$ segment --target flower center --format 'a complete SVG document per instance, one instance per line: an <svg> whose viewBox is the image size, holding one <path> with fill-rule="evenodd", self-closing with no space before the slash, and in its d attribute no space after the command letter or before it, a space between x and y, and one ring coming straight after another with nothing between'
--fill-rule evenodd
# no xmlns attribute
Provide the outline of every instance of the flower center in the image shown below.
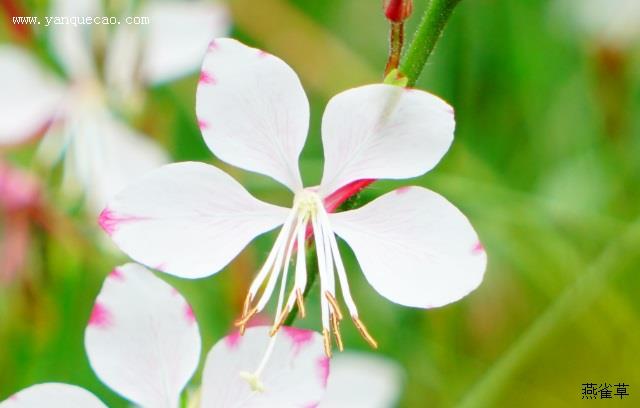
<svg viewBox="0 0 640 408"><path fill-rule="evenodd" d="M316 192L314 188L308 188L302 190L295 194L294 199L294 203L293 207L294 211L296 208L300 215L306 215L310 218L316 216L319 210L324 210L321 198Z"/></svg>
<svg viewBox="0 0 640 408"><path fill-rule="evenodd" d="M303 295L309 289L307 285L306 251L307 231L311 226L316 247L317 271L320 283L321 318L325 352L330 358L333 338L339 350L344 350L339 327L343 314L337 299L336 283L339 283L343 300L356 327L364 338L375 349L377 344L359 318L357 309L350 292L344 265L339 252L336 238L331 226L330 219L316 188L307 188L296 193L291 211L281 230L269 255L251 285L244 304L242 315L236 322L242 335L251 317L263 310L274 292L279 279L280 285L273 326L270 333L271 339L264 356L257 369L251 374L244 372L240 376L248 381L253 390L265 389L259 379L272 353L279 329L284 323L292 310L297 307L302 319L306 314ZM293 284L289 286L287 277L290 269L294 272Z"/></svg>

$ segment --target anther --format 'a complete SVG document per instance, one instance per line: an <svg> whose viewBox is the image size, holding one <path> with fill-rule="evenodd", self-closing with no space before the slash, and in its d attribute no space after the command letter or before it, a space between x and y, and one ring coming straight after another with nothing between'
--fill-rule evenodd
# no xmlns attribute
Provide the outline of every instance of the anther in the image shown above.
<svg viewBox="0 0 640 408"><path fill-rule="evenodd" d="M241 327L243 326L256 314L258 310L257 306L254 306L248 313L244 315L238 320L233 324L237 327Z"/></svg>
<svg viewBox="0 0 640 408"><path fill-rule="evenodd" d="M244 301L242 315L243 317L246 316L251 304L252 299L252 295L251 292L249 292L246 297Z"/></svg>
<svg viewBox="0 0 640 408"><path fill-rule="evenodd" d="M377 349L378 345L378 344L369 333L367 329L361 320L356 316L352 316L353 322L363 338L367 341L372 348Z"/></svg>
<svg viewBox="0 0 640 408"><path fill-rule="evenodd" d="M338 349L342 352L344 350L343 343L340 332L339 327L339 322L335 314L332 313L330 317L330 318L332 329Z"/></svg>
<svg viewBox="0 0 640 408"><path fill-rule="evenodd" d="M343 316L339 306L336 299L335 298L329 291L325 291L325 296L329 302L333 311L337 316L338 321L339 320L343 320Z"/></svg>
<svg viewBox="0 0 640 408"><path fill-rule="evenodd" d="M331 358L332 354L331 349L331 343L329 330L325 328L322 333L323 335L324 345L324 349L325 353L328 358Z"/></svg>
<svg viewBox="0 0 640 408"><path fill-rule="evenodd" d="M300 288L297 288L295 294L296 292L296 300L301 318L305 318L306 316L306 312L303 299L302 292Z"/></svg>
<svg viewBox="0 0 640 408"><path fill-rule="evenodd" d="M286 319L289 314L289 310L288 306L285 306L280 315L277 321L272 328L269 334L272 338L273 337L284 323Z"/></svg>

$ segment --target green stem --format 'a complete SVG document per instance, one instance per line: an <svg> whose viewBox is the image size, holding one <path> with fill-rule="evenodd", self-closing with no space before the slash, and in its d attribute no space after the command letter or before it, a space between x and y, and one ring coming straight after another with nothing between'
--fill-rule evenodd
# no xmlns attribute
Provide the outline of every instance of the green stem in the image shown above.
<svg viewBox="0 0 640 408"><path fill-rule="evenodd" d="M428 5L426 10L403 61L400 65L399 71L409 79L408 86L413 86L422 72L422 70L440 37L445 26L456 5L461 1L459 0L431 0Z"/></svg>
<svg viewBox="0 0 640 408"><path fill-rule="evenodd" d="M609 283L616 274L631 270L640 260L640 218L630 225L625 234L607 246L584 273L551 304L543 314L535 320L521 336L486 373L464 397L458 407L470 408L477 407L496 406L496 399L517 371L527 359L532 357L536 349L561 322L583 309L608 287Z"/></svg>

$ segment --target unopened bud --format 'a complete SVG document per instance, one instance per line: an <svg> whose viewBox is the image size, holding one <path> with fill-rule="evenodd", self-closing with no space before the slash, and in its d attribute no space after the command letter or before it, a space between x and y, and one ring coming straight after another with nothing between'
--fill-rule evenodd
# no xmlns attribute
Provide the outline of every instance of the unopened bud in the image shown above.
<svg viewBox="0 0 640 408"><path fill-rule="evenodd" d="M405 21L411 14L413 10L413 0L384 0L383 6L385 15L389 20L393 22L398 23Z"/></svg>

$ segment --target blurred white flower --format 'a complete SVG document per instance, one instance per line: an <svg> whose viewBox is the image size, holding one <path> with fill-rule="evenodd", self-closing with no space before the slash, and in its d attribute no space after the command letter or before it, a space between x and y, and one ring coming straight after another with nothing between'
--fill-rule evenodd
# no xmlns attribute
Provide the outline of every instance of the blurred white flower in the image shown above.
<svg viewBox="0 0 640 408"><path fill-rule="evenodd" d="M111 111L108 102L113 94L121 104L134 97L136 91L147 85L157 84L197 70L210 38L227 32L229 25L225 9L218 5L198 2L150 2L137 14L150 18L150 25L115 25L106 47L104 71L101 75L94 59L94 45L100 25L51 25L46 27L54 54L66 74L66 81L44 72L25 50L9 45L0 46L0 114L0 144L15 144L33 136L40 130L47 129L41 145L39 158L50 167L64 157L64 187L68 192L85 193L88 204L96 212L103 208L106 200L136 177L166 162L168 158L165 152L151 140L128 126ZM100 16L103 11L99 0L56 0L52 2L51 16Z"/></svg>
<svg viewBox="0 0 640 408"><path fill-rule="evenodd" d="M321 408L391 408L395 405L401 393L404 374L402 368L393 361L374 354L357 352L347 352L335 356L331 361L331 373L329 377L326 393L319 406Z"/></svg>
<svg viewBox="0 0 640 408"><path fill-rule="evenodd" d="M563 0L559 3L563 6L562 14L570 16L577 25L581 33L585 34L590 40L600 44L617 48L626 48L640 41L640 1L636 0Z"/></svg>
<svg viewBox="0 0 640 408"><path fill-rule="evenodd" d="M304 250L307 229L312 228L317 249L321 296L322 327L328 355L331 331L342 349L338 325L343 316L337 301L336 274L349 314L365 339L375 348L376 343L360 320L349 286L335 235L339 235L351 246L368 281L380 294L401 305L424 308L441 306L460 299L480 285L486 265L486 255L471 224L460 211L440 195L422 187L406 187L393 191L358 209L334 214L326 211L323 200L340 188L360 179L399 179L420 176L435 166L451 145L454 129L453 109L440 99L424 91L379 84L350 89L334 97L327 106L321 125L325 158L324 173L320 187L303 188L297 160L305 142L309 119L309 104L298 77L288 65L276 57L229 39L213 40L203 64L196 105L198 120L208 147L222 160L244 169L268 175L295 192L291 209L258 201L230 176L214 166L192 162L169 164L153 171L118 193L101 215L100 224L122 250L143 264L180 277L197 278L220 272L253 238L282 224L282 229L269 256L250 287L239 326L243 326L255 314L263 310L281 279L273 331L278 329L296 302L303 311L302 295L307 279ZM284 299L290 261L297 247L294 284Z"/></svg>
<svg viewBox="0 0 640 408"><path fill-rule="evenodd" d="M85 335L85 346L91 366L101 381L113 390L136 405L147 408L177 408L183 390L198 366L201 350L199 328L190 306L177 291L140 265L128 264L114 270L106 280L96 300ZM199 395L191 405L205 408L228 407L314 407L323 397L328 378L329 360L323 355L321 335L310 331L288 328L273 346L268 363L262 369L260 390L253 390L241 374L251 369L261 357L268 342L267 327L248 328L245 337L234 333L218 341L209 352L205 363ZM57 383L45 383L32 386L19 392L0 404L0 408L67 408L71 407L94 408L106 406L91 393L77 386Z"/></svg>

